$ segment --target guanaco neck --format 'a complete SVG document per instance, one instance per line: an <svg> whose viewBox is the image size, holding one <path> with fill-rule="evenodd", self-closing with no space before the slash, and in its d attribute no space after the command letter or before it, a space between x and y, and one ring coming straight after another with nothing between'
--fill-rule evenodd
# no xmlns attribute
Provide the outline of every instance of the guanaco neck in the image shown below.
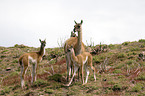
<svg viewBox="0 0 145 96"><path fill-rule="evenodd" d="M45 46L40 45L42 46L40 46L40 51L38 52L40 56L44 56L45 52Z"/></svg>
<svg viewBox="0 0 145 96"><path fill-rule="evenodd" d="M82 27L79 32L78 30L78 40L77 45L76 56L80 54L81 54L82 49L81 51L82 45Z"/></svg>
<svg viewBox="0 0 145 96"><path fill-rule="evenodd" d="M74 61L77 62L78 60L76 56L75 55L74 49L70 54L71 54L71 58L73 62Z"/></svg>

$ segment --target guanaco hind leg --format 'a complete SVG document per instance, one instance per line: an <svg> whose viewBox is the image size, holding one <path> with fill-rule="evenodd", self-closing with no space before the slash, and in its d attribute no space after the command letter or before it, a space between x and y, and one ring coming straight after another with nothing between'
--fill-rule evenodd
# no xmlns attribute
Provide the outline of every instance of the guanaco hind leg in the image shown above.
<svg viewBox="0 0 145 96"><path fill-rule="evenodd" d="M95 67L91 66L89 67L92 69L95 81L96 81L95 69Z"/></svg>
<svg viewBox="0 0 145 96"><path fill-rule="evenodd" d="M21 87L23 88L25 84L24 79L26 73L28 68L28 62L29 61L25 60L26 61L22 60L21 71L21 77L20 75L21 79ZM25 59L25 58L24 57L24 59Z"/></svg>
<svg viewBox="0 0 145 96"><path fill-rule="evenodd" d="M36 63L32 64L32 78L31 83L32 85L35 80L36 82L36 74L37 76L36 71L37 67L37 63L35 64Z"/></svg>
<svg viewBox="0 0 145 96"><path fill-rule="evenodd" d="M93 72L94 78L96 82L95 68L92 66L85 65L84 68L85 66L86 78L85 85L87 83L89 74L90 73L88 67L90 67Z"/></svg>
<svg viewBox="0 0 145 96"><path fill-rule="evenodd" d="M88 66L86 64L85 66L86 78L85 85L87 83L89 74L90 73L88 69Z"/></svg>

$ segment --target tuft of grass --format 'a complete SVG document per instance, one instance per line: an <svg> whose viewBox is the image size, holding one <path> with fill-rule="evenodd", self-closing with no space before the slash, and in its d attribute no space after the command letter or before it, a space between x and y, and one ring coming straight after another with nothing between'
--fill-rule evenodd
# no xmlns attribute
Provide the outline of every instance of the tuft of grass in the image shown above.
<svg viewBox="0 0 145 96"><path fill-rule="evenodd" d="M118 56L116 57L121 58L125 58L126 56L126 54L124 53L118 53Z"/></svg>

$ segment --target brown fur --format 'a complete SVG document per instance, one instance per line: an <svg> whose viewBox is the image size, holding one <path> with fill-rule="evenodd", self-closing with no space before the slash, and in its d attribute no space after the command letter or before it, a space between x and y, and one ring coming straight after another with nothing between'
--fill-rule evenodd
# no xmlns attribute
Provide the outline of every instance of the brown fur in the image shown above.
<svg viewBox="0 0 145 96"><path fill-rule="evenodd" d="M94 78L96 82L95 69L92 64L92 55L88 52L83 52L83 53L76 56L75 55L73 47L71 47L68 49L68 53L69 53L71 57L71 61L73 61L74 69L73 77L72 77L70 82L68 82L70 83L66 85L69 86L71 83L78 68L81 68L81 75L83 84L85 84L86 84L88 79L89 72L87 71L89 71L87 67L90 67L92 70L94 74ZM87 76L86 74L86 79L85 83L84 82L84 78L83 69L85 65L85 69Z"/></svg>
<svg viewBox="0 0 145 96"><path fill-rule="evenodd" d="M66 54L67 52L67 48L68 50L69 46L73 46L71 45L75 46L73 47L76 55L77 47L78 37L70 37L69 39L65 41L64 50ZM82 41L81 53L85 52L85 46L83 42Z"/></svg>
<svg viewBox="0 0 145 96"><path fill-rule="evenodd" d="M42 60L42 58L45 53L44 54L45 50L44 48L46 43L45 40L43 41L40 40L41 44L40 50L41 51L35 52L24 53L21 57L20 55L19 62L21 69L21 86L23 89L24 83L24 76L26 72L30 62L31 66L32 64L32 79L31 83L33 83L36 79L36 72L38 67L38 63Z"/></svg>
<svg viewBox="0 0 145 96"><path fill-rule="evenodd" d="M75 53L75 55L81 54L81 53L85 52L85 46L83 42L82 41L82 25L83 21L81 19L81 23L76 23L76 20L75 23L76 25L74 27L74 32L78 32L78 37L71 37L67 40L66 41L64 46L64 50L66 55L67 71L67 82L69 79L70 75L70 71L74 69L70 66L73 66L72 61L70 61L70 58L68 57L70 57L67 53L67 51L68 47L73 45L74 47L73 46ZM79 75L78 73L78 77L79 79Z"/></svg>

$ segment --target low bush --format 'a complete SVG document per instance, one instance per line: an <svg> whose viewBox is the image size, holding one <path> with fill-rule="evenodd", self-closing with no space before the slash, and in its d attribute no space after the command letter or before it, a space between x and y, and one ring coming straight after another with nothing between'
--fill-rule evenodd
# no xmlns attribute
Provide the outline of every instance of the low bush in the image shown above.
<svg viewBox="0 0 145 96"><path fill-rule="evenodd" d="M122 88L121 84L115 84L112 89L114 91L120 91Z"/></svg>
<svg viewBox="0 0 145 96"><path fill-rule="evenodd" d="M138 77L136 77L136 80L145 80L145 73L144 72L140 74L139 75Z"/></svg>
<svg viewBox="0 0 145 96"><path fill-rule="evenodd" d="M137 42L141 42L145 43L145 39L141 39Z"/></svg>
<svg viewBox="0 0 145 96"><path fill-rule="evenodd" d="M36 80L32 86L33 87L44 87L49 85L47 81L39 79L37 80Z"/></svg>
<svg viewBox="0 0 145 96"><path fill-rule="evenodd" d="M140 92L142 90L143 86L141 83L137 83L132 89L131 91L134 92Z"/></svg>

